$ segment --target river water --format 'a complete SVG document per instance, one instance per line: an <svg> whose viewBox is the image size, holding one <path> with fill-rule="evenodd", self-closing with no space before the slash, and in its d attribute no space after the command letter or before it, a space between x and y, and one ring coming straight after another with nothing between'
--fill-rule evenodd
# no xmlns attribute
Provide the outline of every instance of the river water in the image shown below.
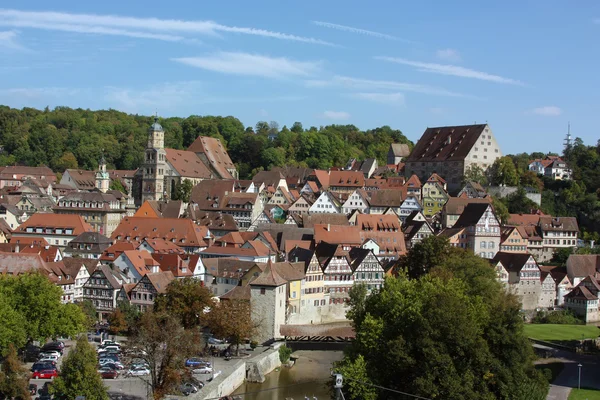
<svg viewBox="0 0 600 400"><path fill-rule="evenodd" d="M305 395L311 400L327 400L331 399L330 390L330 372L333 362L342 359L343 355L342 351L297 351L291 356L297 360L292 368L283 367L268 374L265 381L261 384L255 383L245 383L232 394L241 395L244 400L305 400Z"/></svg>

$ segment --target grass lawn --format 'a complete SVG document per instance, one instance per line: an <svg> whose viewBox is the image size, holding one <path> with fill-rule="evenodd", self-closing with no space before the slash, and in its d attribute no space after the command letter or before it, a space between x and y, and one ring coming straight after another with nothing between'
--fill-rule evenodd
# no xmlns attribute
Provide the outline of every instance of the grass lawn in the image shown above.
<svg viewBox="0 0 600 400"><path fill-rule="evenodd" d="M600 336L600 330L597 326L579 325L547 324L525 324L525 332L528 337L535 339L547 341L558 341L581 340L583 335L584 338L595 338Z"/></svg>
<svg viewBox="0 0 600 400"><path fill-rule="evenodd" d="M600 400L600 391L596 390L586 389L581 389L573 388L568 398L568 400Z"/></svg>

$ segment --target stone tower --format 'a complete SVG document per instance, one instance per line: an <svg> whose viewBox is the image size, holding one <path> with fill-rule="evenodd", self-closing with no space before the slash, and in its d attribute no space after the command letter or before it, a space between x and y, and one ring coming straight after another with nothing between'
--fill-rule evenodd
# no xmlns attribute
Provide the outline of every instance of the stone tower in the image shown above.
<svg viewBox="0 0 600 400"><path fill-rule="evenodd" d="M143 167L142 190L142 202L149 200L160 200L164 198L165 189L164 184L164 176L167 168L166 159L166 153L164 147L164 131L162 127L158 122L158 117L155 117L155 122L150 127L148 135L148 142L146 147Z"/></svg>
<svg viewBox="0 0 600 400"><path fill-rule="evenodd" d="M96 186L101 192L105 193L109 190L110 182L110 178L106 168L106 161L103 155L99 162L99 168L96 174Z"/></svg>

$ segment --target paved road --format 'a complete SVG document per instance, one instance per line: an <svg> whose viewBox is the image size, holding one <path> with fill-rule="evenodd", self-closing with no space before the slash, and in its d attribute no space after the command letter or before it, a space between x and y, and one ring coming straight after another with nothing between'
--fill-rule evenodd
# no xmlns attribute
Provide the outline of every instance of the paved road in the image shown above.
<svg viewBox="0 0 600 400"><path fill-rule="evenodd" d="M567 400L571 389L578 387L579 371L578 363L582 365L581 370L581 387L600 389L600 380L597 379L600 374L600 358L596 356L586 355L579 355L571 352L560 350L556 350L553 357L543 360L539 364L558 362L562 362L565 366L553 384L551 384L547 400Z"/></svg>

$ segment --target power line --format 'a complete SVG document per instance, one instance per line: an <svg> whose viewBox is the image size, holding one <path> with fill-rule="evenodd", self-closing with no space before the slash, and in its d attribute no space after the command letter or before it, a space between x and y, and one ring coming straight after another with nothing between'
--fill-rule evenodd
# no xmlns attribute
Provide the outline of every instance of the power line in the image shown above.
<svg viewBox="0 0 600 400"><path fill-rule="evenodd" d="M389 388L388 388L370 383L363 382L358 380L346 377L344 377L345 379L354 381L361 384L378 388L382 390L388 391L400 394L411 397L416 399L427 400L431 400L431 399L408 393Z"/></svg>
<svg viewBox="0 0 600 400"><path fill-rule="evenodd" d="M284 389L295 386L300 385L315 383L324 382L329 380L329 378L325 379L317 380L312 381L302 382L284 386L279 386L271 388L264 389L252 392L248 392L237 394L234 395L236 396L243 396L260 393L263 392L271 391L279 389ZM222 398L223 397L227 397L227 395L223 396L221 396L212 398L204 399L207 400L218 400ZM231 396L235 396L232 394L228 395Z"/></svg>

